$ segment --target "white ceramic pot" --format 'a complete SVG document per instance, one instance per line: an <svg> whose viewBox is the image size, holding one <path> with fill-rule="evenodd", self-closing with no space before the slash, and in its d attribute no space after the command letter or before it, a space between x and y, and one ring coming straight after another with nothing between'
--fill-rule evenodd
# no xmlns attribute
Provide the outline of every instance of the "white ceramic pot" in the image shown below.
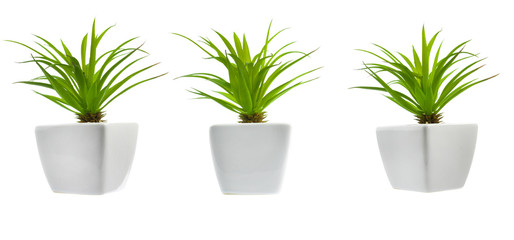
<svg viewBox="0 0 514 240"><path fill-rule="evenodd" d="M43 168L49 184L54 192L81 194L102 194L116 190L122 186L126 180L132 164L137 140L138 127L137 123L77 123L73 124L42 126L36 127L36 136L39 153Z"/></svg>
<svg viewBox="0 0 514 240"><path fill-rule="evenodd" d="M478 128L477 124L420 124L412 125L385 127L377 127L377 139L384 166L391 185L397 189L425 192L441 191L463 187L467 178L474 154Z"/></svg>
<svg viewBox="0 0 514 240"><path fill-rule="evenodd" d="M226 194L271 194L278 193L281 185L289 141L290 130L290 126L286 124L255 123L215 125L210 128L210 138L212 154L219 185L222 192Z"/></svg>

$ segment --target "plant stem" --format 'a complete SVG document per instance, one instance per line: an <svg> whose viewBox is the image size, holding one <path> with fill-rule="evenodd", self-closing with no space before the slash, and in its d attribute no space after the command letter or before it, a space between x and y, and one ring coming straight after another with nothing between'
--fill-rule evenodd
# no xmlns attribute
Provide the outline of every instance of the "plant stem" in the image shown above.
<svg viewBox="0 0 514 240"><path fill-rule="evenodd" d="M261 123L268 122L263 120L266 118L266 112L261 112L263 113L245 114L240 114L239 117L241 121L238 122L240 123Z"/></svg>
<svg viewBox="0 0 514 240"><path fill-rule="evenodd" d="M103 122L105 121L101 119L105 116L105 113L103 112L96 112L98 113L93 113L77 114L77 119L79 119L78 123L96 123Z"/></svg>
<svg viewBox="0 0 514 240"><path fill-rule="evenodd" d="M424 115L416 115L415 117L419 124L434 124L441 123L442 118L443 118L442 114L438 113L434 113L429 115L422 114Z"/></svg>

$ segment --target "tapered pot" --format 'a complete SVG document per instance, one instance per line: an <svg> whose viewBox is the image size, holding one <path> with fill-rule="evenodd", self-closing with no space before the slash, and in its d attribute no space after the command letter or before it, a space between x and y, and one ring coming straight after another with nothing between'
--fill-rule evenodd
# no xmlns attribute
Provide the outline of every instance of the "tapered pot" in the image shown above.
<svg viewBox="0 0 514 240"><path fill-rule="evenodd" d="M237 124L215 125L210 128L210 137L211 147L215 170L221 191L226 194L273 194L279 192L283 175L289 142L290 126L286 124L256 123L250 123L246 124Z"/></svg>
<svg viewBox="0 0 514 240"><path fill-rule="evenodd" d="M460 188L464 186L472 163L476 142L478 126L474 124L420 124L412 125L385 127L377 128L377 138L381 155L386 172L392 187L398 189L425 192L441 191Z"/></svg>
<svg viewBox="0 0 514 240"><path fill-rule="evenodd" d="M98 195L117 190L125 183L131 167L135 151L138 129L138 125L134 123L80 123L74 124L43 126L36 127L36 136L39 153L43 168L50 187L54 192Z"/></svg>

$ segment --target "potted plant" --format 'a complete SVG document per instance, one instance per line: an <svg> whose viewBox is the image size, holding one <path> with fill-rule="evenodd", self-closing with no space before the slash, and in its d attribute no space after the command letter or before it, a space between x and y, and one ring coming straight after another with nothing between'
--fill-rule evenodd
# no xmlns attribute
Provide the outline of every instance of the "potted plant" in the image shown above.
<svg viewBox="0 0 514 240"><path fill-rule="evenodd" d="M377 127L377 139L384 166L388 177L393 188L407 190L426 192L440 191L463 187L470 169L475 147L478 124L442 124L442 109L452 100L464 91L495 76L483 79L465 80L472 74L479 70L483 66L478 66L485 58L478 58L476 54L464 51L464 47L469 41L459 44L446 54L441 53L442 42L430 62L438 32L427 41L423 26L421 53L417 52L413 46L413 59L401 53L395 54L380 45L376 45L383 55L365 50L360 50L380 59L382 63L364 63L363 69L381 85L377 86L360 86L355 88L380 91L385 92L387 98L414 115L419 125L411 125L384 127ZM477 58L458 68L455 66L473 58ZM383 78L386 73L392 77L392 82ZM394 85L403 91L393 90Z"/></svg>
<svg viewBox="0 0 514 240"><path fill-rule="evenodd" d="M279 50L272 52L268 49L271 41L281 33L284 29L272 35L270 34L271 26L270 22L263 47L252 57L245 35L241 38L234 32L232 44L222 33L215 31L227 50L223 50L207 38L203 37L198 43L183 35L177 34L193 43L209 56L208 58L220 62L228 72L225 78L211 73L195 73L179 77L200 78L213 83L219 87L222 91L214 91L215 95L196 89L189 91L204 99L209 99L214 101L227 109L239 115L239 124L224 124L210 126L210 140L215 169L221 191L226 194L271 194L278 193L282 179L289 140L290 128L289 124L266 123L266 107L293 88L318 78L301 81L297 80L319 69L317 68L304 72L274 88L270 87L281 74L292 66L310 56L315 50L308 53L284 50L293 43L282 46ZM283 62L286 58L295 54L299 55L291 60Z"/></svg>
<svg viewBox="0 0 514 240"><path fill-rule="evenodd" d="M43 75L28 81L16 82L41 87L56 94L35 92L76 115L80 123L45 126L37 126L35 131L39 153L43 168L49 184L54 192L82 194L103 194L117 189L125 182L131 166L135 150L138 128L137 123L106 123L103 118L105 115L104 110L107 105L127 91L140 84L164 75L163 74L135 82L127 87L127 83L141 73L155 66L155 64L142 68L128 74L128 69L132 69L133 65L147 56L140 57L128 60L139 53L146 53L139 47L126 47L137 38L132 38L122 43L113 49L102 53L97 52L100 41L112 26L97 35L94 21L91 34L83 37L81 46L80 59L75 58L67 46L61 40L62 50L44 38L36 35L41 42L35 42L42 49L37 49L25 44L15 41L9 41L25 47L33 52L32 59L23 63L36 63Z"/></svg>

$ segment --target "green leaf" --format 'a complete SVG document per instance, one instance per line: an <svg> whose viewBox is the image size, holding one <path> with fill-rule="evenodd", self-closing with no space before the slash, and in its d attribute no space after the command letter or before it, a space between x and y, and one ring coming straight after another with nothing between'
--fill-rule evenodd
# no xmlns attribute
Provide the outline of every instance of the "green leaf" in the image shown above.
<svg viewBox="0 0 514 240"><path fill-rule="evenodd" d="M65 106L65 101L61 99L54 96L43 94L39 92L35 91L34 91L35 93L40 95L46 98L60 106L67 110L72 112L76 114L80 114L79 113Z"/></svg>
<svg viewBox="0 0 514 240"><path fill-rule="evenodd" d="M103 97L103 102L113 94L121 87L127 82L135 76L157 65L159 63L155 63L157 64L154 64L139 70L131 74L111 87L112 81L106 86L106 90L107 89L106 93ZM160 75L146 79L130 86L129 89L141 83L166 75L168 73L165 73ZM125 89L125 90L121 92L115 97L108 102L110 102L115 98L128 90L128 89ZM105 103L104 108L106 104Z"/></svg>
<svg viewBox="0 0 514 240"><path fill-rule="evenodd" d="M129 90L136 86L149 81L163 76L167 74L168 73L166 73L146 79L133 84L123 90L116 95L112 98L106 103L101 108L100 110L104 110L102 109L104 108L115 99L117 98Z"/></svg>
<svg viewBox="0 0 514 240"><path fill-rule="evenodd" d="M21 83L25 84L38 86L43 87L50 88L48 89L53 89L52 85L47 83L36 82L32 81L21 81L17 82L14 83Z"/></svg>

